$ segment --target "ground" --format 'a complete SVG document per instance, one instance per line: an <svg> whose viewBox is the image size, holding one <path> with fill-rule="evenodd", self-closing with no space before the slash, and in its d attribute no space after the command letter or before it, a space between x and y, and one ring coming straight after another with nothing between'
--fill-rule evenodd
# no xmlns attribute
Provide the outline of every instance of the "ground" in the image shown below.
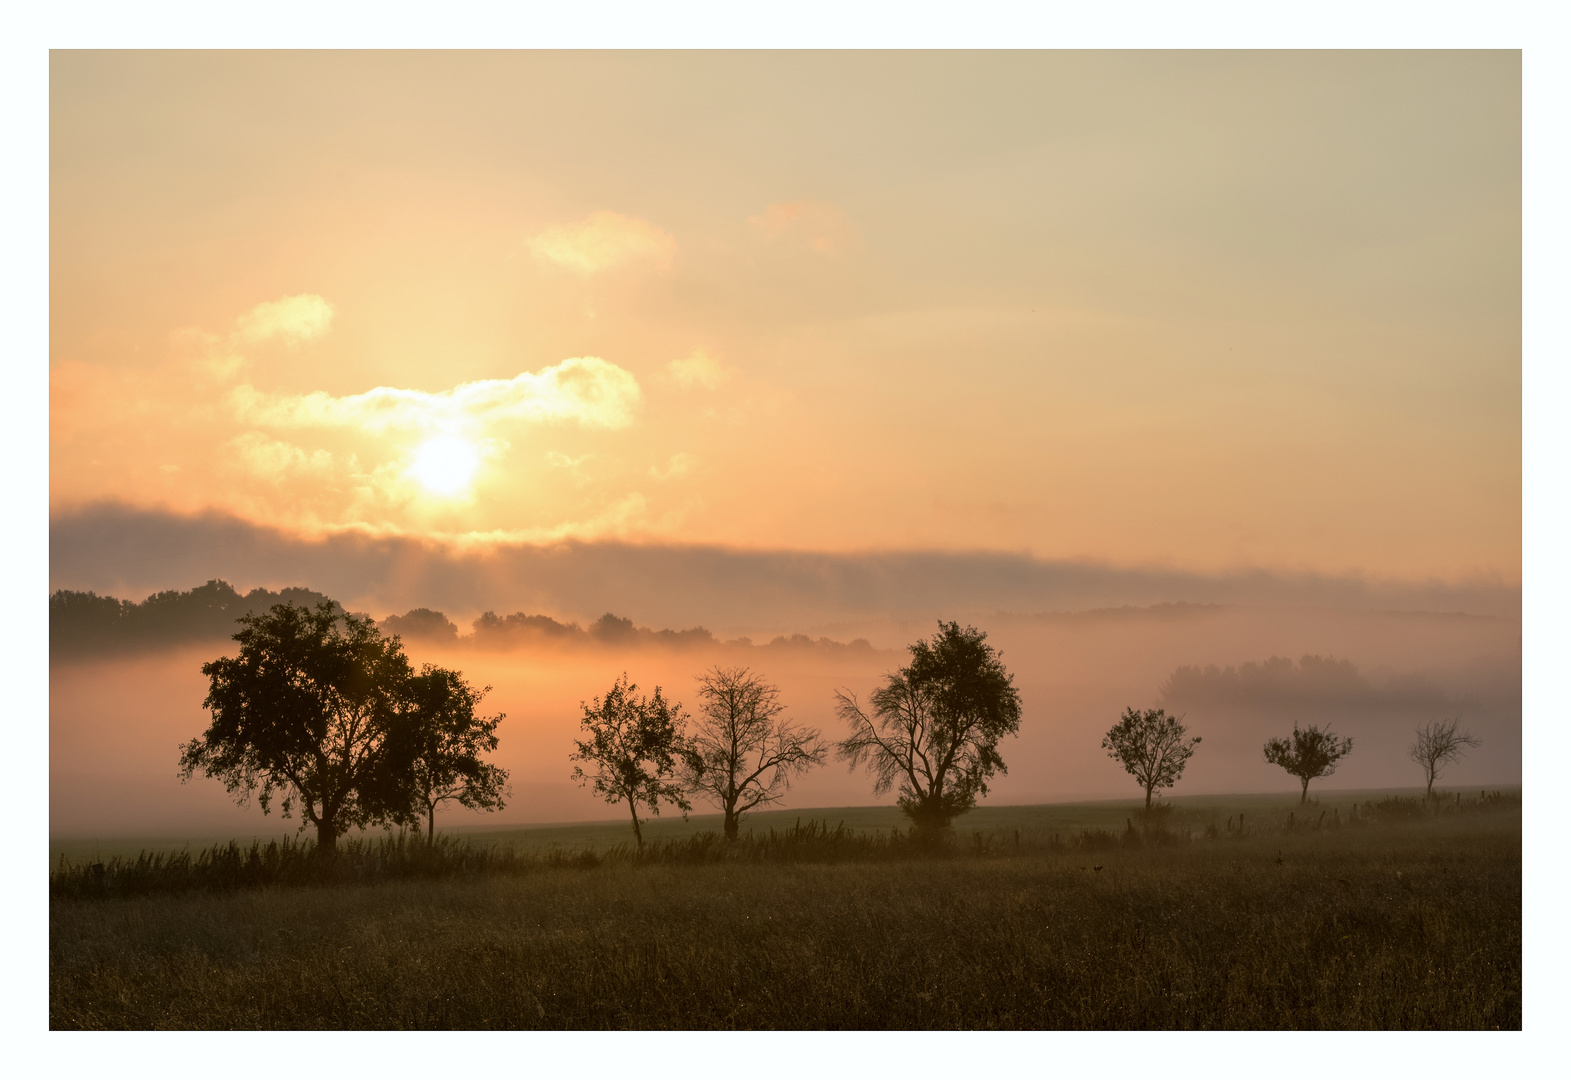
<svg viewBox="0 0 1571 1080"><path fill-rule="evenodd" d="M996 809L962 818L947 852L840 861L600 862L463 878L51 901L50 1011L53 1028L624 1027L655 1028L1520 1028L1521 1022L1521 816L1516 806L1432 816L1353 819L1351 798L1305 809L1281 800L1190 800L1143 837L1128 803ZM754 836L797 815L756 819ZM542 834L512 840L550 847ZM842 812L881 820L882 810ZM802 812L834 822L836 812Z"/></svg>

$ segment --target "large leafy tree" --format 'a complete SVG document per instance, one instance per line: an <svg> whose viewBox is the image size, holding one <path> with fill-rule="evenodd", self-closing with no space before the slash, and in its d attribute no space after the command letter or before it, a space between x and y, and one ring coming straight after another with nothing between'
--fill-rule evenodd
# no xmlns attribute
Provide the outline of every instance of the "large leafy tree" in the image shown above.
<svg viewBox="0 0 1571 1080"><path fill-rule="evenodd" d="M1132 775L1145 790L1145 810L1150 811L1154 791L1172 787L1182 775L1188 760L1201 740L1199 735L1186 740L1187 730L1180 717L1167 715L1163 709L1153 709L1142 712L1127 707L1122 717L1107 733L1101 746Z"/></svg>
<svg viewBox="0 0 1571 1080"><path fill-rule="evenodd" d="M940 829L973 806L995 772L1008 773L996 745L1004 735L1017 734L1021 716L1020 697L998 653L985 642L985 632L940 621L937 635L909 646L911 660L869 696L870 714L853 695L843 690L836 693L838 715L851 728L851 735L839 744L839 753L854 768L866 765L875 779L875 791L882 794L898 783L900 809L921 829Z"/></svg>
<svg viewBox="0 0 1571 1080"><path fill-rule="evenodd" d="M350 827L394 822L405 814L397 799L391 799L389 738L398 722L411 669L397 639L384 639L370 619L344 614L327 601L310 608L278 603L265 614L240 617L239 654L203 664L210 688L203 705L213 717L207 731L181 748L180 775L186 781L198 770L221 781L243 806L253 795L266 814L277 796L284 817L299 813L303 824L316 826L319 853L333 853L338 835Z"/></svg>
<svg viewBox="0 0 1571 1080"><path fill-rule="evenodd" d="M1352 738L1339 739L1331 732L1329 724L1323 730L1315 724L1301 729L1295 724L1291 739L1271 738L1263 747L1266 762L1278 765L1302 782L1301 803L1307 801L1307 788L1311 779L1332 774L1340 760L1352 750Z"/></svg>
<svg viewBox="0 0 1571 1080"><path fill-rule="evenodd" d="M685 817L691 806L676 775L689 753L685 737L686 714L680 705L666 702L657 686L652 697L639 696L624 672L602 698L595 698L592 704L583 704L581 727L587 738L575 741L576 750L568 757L580 763L574 767L570 776L582 786L589 786L609 803L627 802L638 848L644 849L639 811L640 804L658 817L661 799L678 807Z"/></svg>
<svg viewBox="0 0 1571 1080"><path fill-rule="evenodd" d="M780 702L778 688L746 668L716 668L699 677L699 704L684 771L689 792L706 797L723 811L725 837L736 840L742 815L749 810L778 801L788 789L793 776L823 762L829 749L817 729L793 724L782 716L786 707Z"/></svg>
<svg viewBox="0 0 1571 1080"><path fill-rule="evenodd" d="M478 690L467 683L459 672L428 664L407 682L400 716L387 746L391 767L383 778L385 798L389 803L408 802L411 812L425 819L429 841L434 839L434 815L440 803L452 801L471 809L496 810L505 807L508 772L482 759L498 745L496 730L504 715L478 716L477 707L490 687Z"/></svg>

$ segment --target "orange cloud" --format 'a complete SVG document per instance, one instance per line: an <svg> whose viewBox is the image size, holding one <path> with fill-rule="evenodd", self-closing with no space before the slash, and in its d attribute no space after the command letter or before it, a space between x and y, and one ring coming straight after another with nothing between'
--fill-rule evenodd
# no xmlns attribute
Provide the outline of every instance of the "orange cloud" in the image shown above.
<svg viewBox="0 0 1571 1080"><path fill-rule="evenodd" d="M750 226L768 242L782 241L805 247L825 255L839 255L854 247L860 241L860 230L844 212L832 204L811 200L769 204L760 214L748 218Z"/></svg>
<svg viewBox="0 0 1571 1080"><path fill-rule="evenodd" d="M529 247L537 259L587 275L636 262L648 262L661 269L668 269L675 254L676 242L670 234L650 222L609 211L597 211L581 222L552 224L530 240Z"/></svg>
<svg viewBox="0 0 1571 1080"><path fill-rule="evenodd" d="M284 297L277 301L260 303L236 321L237 338L249 345L276 340L290 347L318 338L328 331L334 312L332 305L320 296L311 293Z"/></svg>
<svg viewBox="0 0 1571 1080"><path fill-rule="evenodd" d="M530 422L575 421L589 427L618 428L629 426L641 401L640 387L631 372L593 356L568 359L535 373L525 372L509 380L480 380L437 393L385 387L342 397L319 391L308 394L268 394L247 384L236 387L228 397L239 420L259 426L280 428L341 427L367 431L447 429L514 420Z"/></svg>
<svg viewBox="0 0 1571 1080"><path fill-rule="evenodd" d="M716 359L699 350L689 356L670 361L661 372L660 379L683 390L698 388L713 391L728 381L732 373Z"/></svg>

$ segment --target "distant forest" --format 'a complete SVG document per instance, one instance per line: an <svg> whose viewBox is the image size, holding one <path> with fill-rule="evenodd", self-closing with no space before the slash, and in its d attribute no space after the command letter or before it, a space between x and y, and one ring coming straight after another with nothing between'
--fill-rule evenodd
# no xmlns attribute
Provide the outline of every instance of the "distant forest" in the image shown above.
<svg viewBox="0 0 1571 1080"><path fill-rule="evenodd" d="M140 603L82 591L56 590L48 600L51 656L73 656L146 650L202 641L225 642L236 632L240 616L264 612L277 603L311 606L326 600L342 613L343 607L323 594L304 588L254 589L243 595L222 579L186 591L170 590L155 593ZM748 637L722 642L702 626L678 631L634 626L632 620L607 613L586 628L546 616L519 612L502 617L489 610L473 621L471 633L460 636L459 627L438 610L418 608L377 621L382 632L411 641L438 642L487 649L508 649L542 644L638 646L642 645L691 646L721 644L749 647L755 645ZM873 651L865 638L846 643L796 634L774 638L765 648Z"/></svg>

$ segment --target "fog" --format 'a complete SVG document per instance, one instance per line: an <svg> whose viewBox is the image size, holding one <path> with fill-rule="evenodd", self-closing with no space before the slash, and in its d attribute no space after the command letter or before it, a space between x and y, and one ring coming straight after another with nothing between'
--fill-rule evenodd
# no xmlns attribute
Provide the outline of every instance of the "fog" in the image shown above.
<svg viewBox="0 0 1571 1080"><path fill-rule="evenodd" d="M1296 781L1260 758L1265 737L1289 732L1294 721L1326 723L1354 739L1354 751L1333 776L1312 784L1310 791L1420 784L1420 773L1404 755L1414 727L1428 719L1457 715L1484 743L1446 773L1442 783L1465 788L1521 782L1521 633L1518 619L1312 609L1164 606L1070 614L976 619L1013 673L1024 704L1020 734L999 746L1010 771L995 782L987 802L1003 804L1135 796L1136 786L1100 748L1100 738L1125 707L1170 706L1204 739L1175 794L1296 791ZM501 813L480 816L457 808L439 812L438 826L620 818L625 809L607 806L569 782L569 754L584 701L602 693L623 670L646 691L659 684L671 698L692 704L694 676L713 664L749 665L777 683L793 716L838 737L831 696L839 686L864 694L905 658L897 645L933 633L932 622L883 618L841 623L836 638L866 637L877 649L735 645L529 645L504 651L408 639L411 660L456 666L475 684L493 686L483 710L505 712L495 761L512 772L513 797ZM294 824L234 805L218 782L198 777L183 786L176 777L177 746L205 730L203 663L226 650L208 643L122 658L57 660L50 671L50 832L57 837L132 835L244 836L292 831ZM835 761L799 780L784 806L803 808L876 803L868 779Z"/></svg>
<svg viewBox="0 0 1571 1080"><path fill-rule="evenodd" d="M722 637L800 632L849 638L836 624L888 616L917 619L987 617L998 611L1041 612L1177 602L1283 607L1313 606L1457 612L1521 618L1521 588L1501 581L1390 581L1351 575L1287 574L1250 570L1213 574L1046 559L1011 553L924 551L834 553L622 542L450 546L407 538L341 533L313 540L216 513L187 516L100 504L52 516L50 527L50 588L89 589L129 598L218 577L246 588L309 585L355 610L384 615L423 606L441 610L462 628L484 611L525 611L588 624L608 610L651 628L703 626Z"/></svg>

